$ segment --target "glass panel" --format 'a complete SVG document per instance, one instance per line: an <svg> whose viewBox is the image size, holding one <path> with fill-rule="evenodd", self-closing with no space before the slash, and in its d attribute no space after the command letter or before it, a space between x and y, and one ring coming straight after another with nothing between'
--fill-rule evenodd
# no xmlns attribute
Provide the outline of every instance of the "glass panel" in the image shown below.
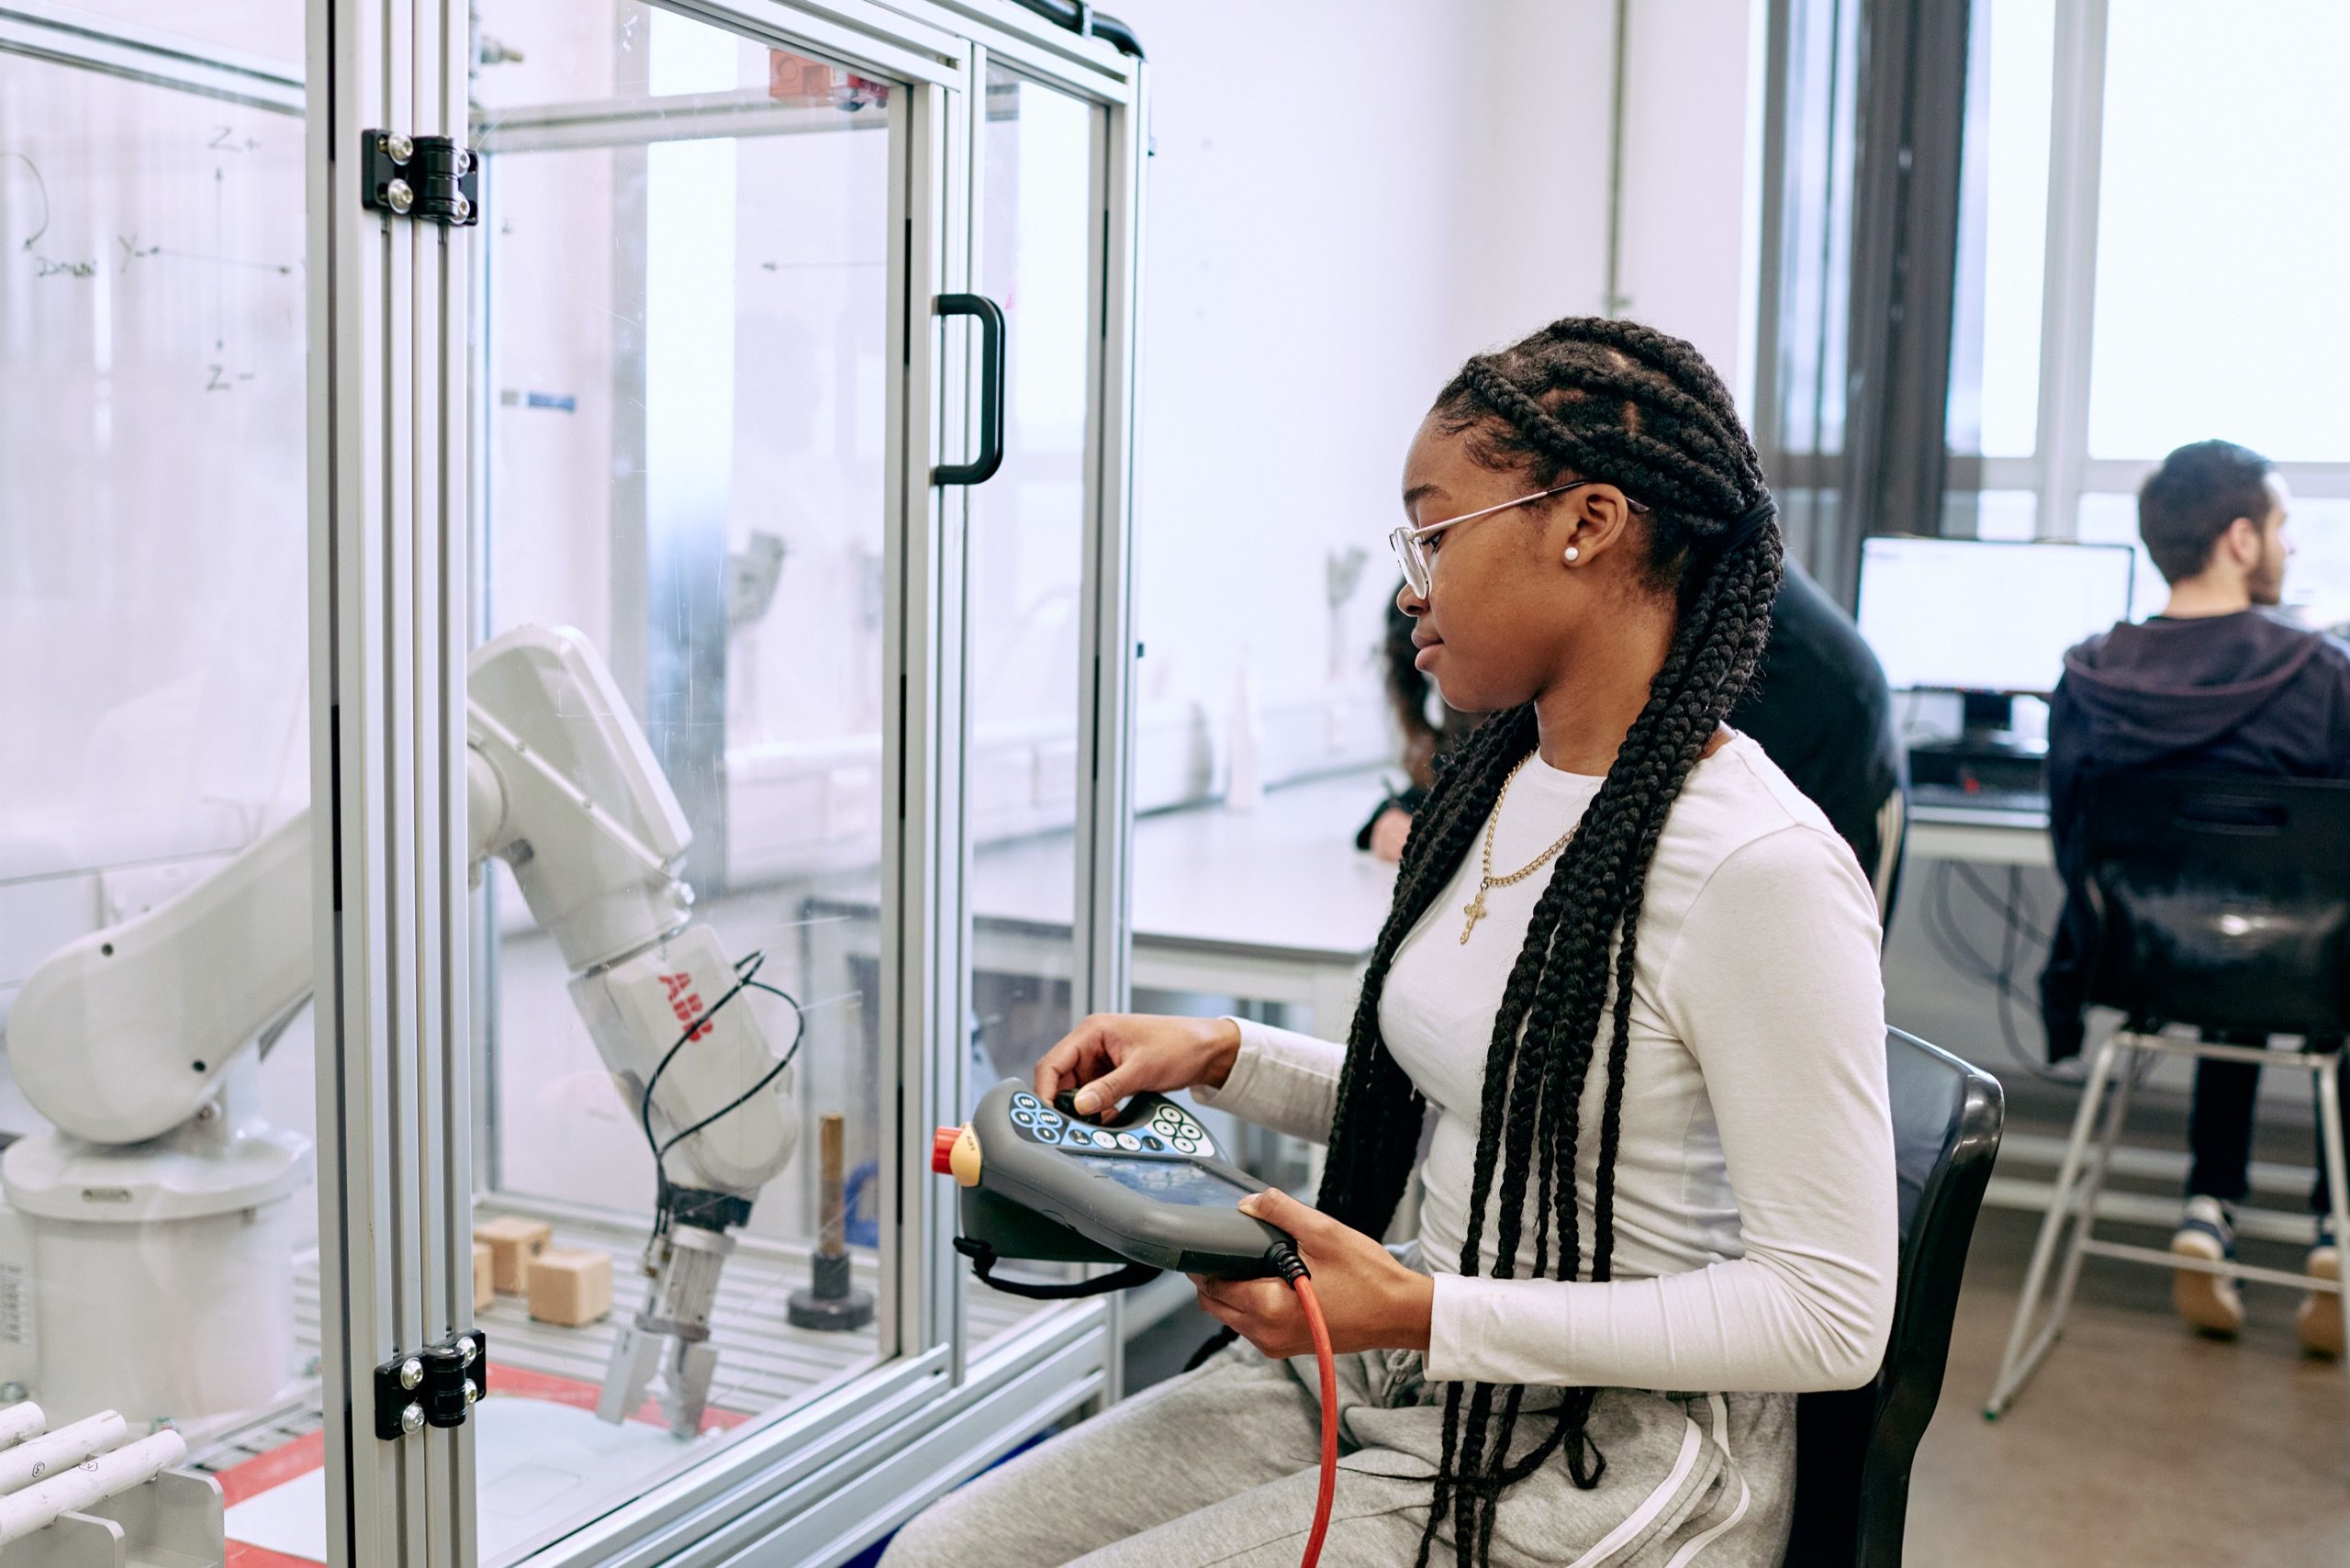
<svg viewBox="0 0 2350 1568"><path fill-rule="evenodd" d="M2131 494L2091 493L2081 496L2077 514L2077 540L2086 543L2127 543L2133 549L2132 618L2140 620L2159 613L2168 598L2168 588L2139 539L2136 498Z"/></svg>
<svg viewBox="0 0 2350 1568"><path fill-rule="evenodd" d="M2333 0L2283 0L2232 8L2222 28L2199 0L2138 0L2113 7L2109 22L2088 444L2093 457L2154 458L2188 441L2224 435L2282 461L2350 458L2350 407L2342 391L2342 366L2350 360L2350 291L2342 287L2342 259L2350 250L2350 97L2338 89L2350 67L2350 9Z"/></svg>
<svg viewBox="0 0 2350 1568"><path fill-rule="evenodd" d="M1780 314L1778 422L1773 443L1786 452L1830 454L1842 449L1844 391L1859 38L1859 8L1816 0L1796 0L1790 9L1788 109L1778 309Z"/></svg>
<svg viewBox="0 0 2350 1568"><path fill-rule="evenodd" d="M484 320L487 664L561 626L580 633L555 712L597 714L599 741L633 767L634 835L691 895L670 908L680 935L610 938L565 897L561 878L616 864L560 818L506 831L483 910L491 927L483 1071L489 1122L476 1216L485 1232L527 1238L544 1224L565 1258L517 1268L485 1312L505 1384L480 1432L481 1559L500 1562L629 1497L886 1354L872 1310L881 1294L878 1104L897 1078L883 1069L881 852L890 132L903 96L698 21L627 4L493 0L479 7L483 33L524 56L480 72L489 252ZM707 1310L714 1366L698 1420L689 1340L643 1333L656 1361L641 1384L616 1347L656 1299L679 1322ZM721 1232L739 1242L698 1304L688 1290L700 1243ZM755 1201L712 1229L694 1223L695 1190ZM538 1485L550 1443L566 1453L565 1486ZM766 1063L798 1042L789 1079L762 1087ZM544 705L549 693L520 681L498 698ZM565 1302L570 1270L586 1271L586 1302ZM739 974L774 987L725 999ZM673 1191L659 1203L653 1140ZM625 1421L599 1423L599 1396Z"/></svg>
<svg viewBox="0 0 2350 1568"><path fill-rule="evenodd" d="M205 0L202 5L164 4L155 0L75 0L60 9L68 22L103 33L118 32L143 42L179 46L196 58L233 63L253 58L298 73L305 56L304 0Z"/></svg>
<svg viewBox="0 0 2350 1568"><path fill-rule="evenodd" d="M303 126L297 118L0 52L0 713L15 744L0 745L0 1014L10 1070L1 1091L0 1402L37 1398L53 1429L114 1409L135 1438L168 1422L228 1495L230 1536L300 1556L325 1556L319 1450L308 787ZM124 2L110 15L185 26L186 7ZM248 1503L290 1475L293 1489Z"/></svg>
<svg viewBox="0 0 2350 1568"><path fill-rule="evenodd" d="M2289 506L2287 539L2293 550L2284 583L2284 607L2306 624L2341 633L2350 623L2350 497L2294 498ZM2083 541L2132 543L2137 554L2133 607L2139 619L2160 612L2169 591L2138 538L2136 497L2123 494L2087 494L2081 498L2079 520Z"/></svg>
<svg viewBox="0 0 2350 1568"><path fill-rule="evenodd" d="M1976 6L1968 93L1948 437L1952 451L1998 456L2029 456L2035 448L2051 129L2054 19L2053 0L1994 0Z"/></svg>
<svg viewBox="0 0 2350 1568"><path fill-rule="evenodd" d="M977 1048L985 1059L971 1086L975 1094L1005 1075L1023 1076L1073 1022L1070 908L1076 879L1072 829L1079 801L1077 728L1090 423L1088 327L1094 226L1090 201L1092 111L1080 101L994 69L989 73L984 126L980 291L1003 306L1008 328L1007 456L1001 473L969 493L968 631L972 837L975 845ZM1041 940L1010 940L1014 925L1046 928Z"/></svg>
<svg viewBox="0 0 2350 1568"><path fill-rule="evenodd" d="M2031 491L1983 491L1977 496L1975 537L1986 540L2027 541L2036 537L2037 496Z"/></svg>
<svg viewBox="0 0 2350 1568"><path fill-rule="evenodd" d="M2342 634L2350 630L2350 497L2295 497L2288 509L2288 537L2294 548L2284 584L2285 603L2306 623Z"/></svg>
<svg viewBox="0 0 2350 1568"><path fill-rule="evenodd" d="M1069 928L1077 874L1073 829L1081 797L1077 744L1083 573L1092 401L1089 371L1097 220L1091 196L1095 111L1082 101L990 68L981 132L979 291L1003 307L1007 329L1006 459L1000 473L968 492L967 637L973 935L971 1098L1007 1076L1027 1079L1035 1062L1074 1023L1077 969L1084 959ZM969 1294L970 1338L979 1344L1022 1315L1023 1304L975 1286Z"/></svg>

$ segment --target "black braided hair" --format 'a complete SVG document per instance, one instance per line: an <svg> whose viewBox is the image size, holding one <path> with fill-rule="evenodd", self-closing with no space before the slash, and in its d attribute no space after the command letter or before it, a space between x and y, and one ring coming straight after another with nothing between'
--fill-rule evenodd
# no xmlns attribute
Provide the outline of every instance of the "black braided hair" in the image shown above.
<svg viewBox="0 0 2350 1568"><path fill-rule="evenodd" d="M1502 996L1486 1058L1467 1232L1458 1267L1482 1274L1488 1209L1494 1208L1494 1278L1515 1273L1529 1185L1535 1190L1534 1272L1605 1282L1612 1276L1614 1190L1639 926L1646 875L1670 812L1696 760L1756 672L1781 575L1782 549L1759 462L1721 380L1689 343L1627 320L1575 317L1556 322L1503 352L1472 358L1437 398L1433 415L1482 464L1546 488L1566 476L1607 481L1646 505L1647 579L1675 600L1677 625L1644 706L1540 895ZM1416 1154L1426 1103L1382 1043L1378 1014L1395 951L1452 878L1494 808L1507 774L1538 743L1530 705L1491 717L1448 758L1404 848L1393 907L1371 958L1349 1037L1317 1206L1354 1228L1380 1237L1392 1223ZM1511 1451L1525 1388L1452 1384L1446 1388L1442 1456L1416 1568L1423 1568L1448 1518L1460 1564L1485 1563L1501 1493L1559 1453L1576 1485L1596 1486L1606 1463L1585 1429L1597 1390L1563 1389L1547 1431L1514 1458ZM1580 1109L1605 1018L1608 1030L1589 1257L1580 1228L1577 1159L1584 1131Z"/></svg>

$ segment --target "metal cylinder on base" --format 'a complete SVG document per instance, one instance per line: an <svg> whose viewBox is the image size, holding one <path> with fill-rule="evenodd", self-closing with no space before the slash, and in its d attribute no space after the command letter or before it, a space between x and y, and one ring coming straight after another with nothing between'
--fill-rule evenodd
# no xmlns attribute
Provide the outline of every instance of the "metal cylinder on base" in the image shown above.
<svg viewBox="0 0 2350 1568"><path fill-rule="evenodd" d="M825 1332L851 1332L871 1325L875 1312L873 1295L852 1283L852 1260L846 1249L843 1165L844 1117L835 1113L823 1115L820 1127L820 1239L811 1260L811 1286L792 1294L788 1305L789 1320L793 1327Z"/></svg>

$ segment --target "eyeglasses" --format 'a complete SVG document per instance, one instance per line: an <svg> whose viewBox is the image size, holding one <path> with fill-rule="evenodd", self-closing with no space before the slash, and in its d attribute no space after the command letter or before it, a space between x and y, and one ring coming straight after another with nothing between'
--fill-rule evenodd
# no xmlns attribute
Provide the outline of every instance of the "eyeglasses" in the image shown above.
<svg viewBox="0 0 2350 1568"><path fill-rule="evenodd" d="M1400 527L1390 532L1390 543L1401 565L1407 582L1415 593L1425 599L1431 592L1433 565L1424 543L1437 534L1459 524L1601 481L1586 479L1572 482L1418 528ZM1645 504L1627 498L1631 510L1643 513L1650 510Z"/></svg>

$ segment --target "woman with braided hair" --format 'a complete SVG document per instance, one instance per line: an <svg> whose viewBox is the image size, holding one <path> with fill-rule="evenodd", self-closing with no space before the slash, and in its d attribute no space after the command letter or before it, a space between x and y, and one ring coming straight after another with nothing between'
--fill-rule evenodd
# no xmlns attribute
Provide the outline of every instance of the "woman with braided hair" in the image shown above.
<svg viewBox="0 0 2350 1568"><path fill-rule="evenodd" d="M1863 1384L1884 1355L1897 1247L1874 899L1850 851L1754 744L1722 723L1755 672L1781 568L1781 543L1758 462L1720 380L1687 343L1626 321L1570 318L1466 365L1441 392L1406 456L1401 554L1420 664L1452 707L1490 716L1454 749L1414 823L1345 1046L1234 1020L1090 1017L1037 1065L1039 1094L1075 1089L1084 1113L1145 1090L1175 1091L1328 1147L1315 1207L1268 1192L1241 1206L1298 1238L1338 1352L1343 1458L1326 1560L1345 1563L1776 1565L1785 1542L1795 1476L1795 1392ZM1228 1336L1191 1370L1000 1467L913 1522L885 1564L1285 1567L1296 1560L1315 1495L1320 1387L1304 1322L1284 1283L1197 1282ZM1431 1119L1418 1235L1382 1246Z"/></svg>

